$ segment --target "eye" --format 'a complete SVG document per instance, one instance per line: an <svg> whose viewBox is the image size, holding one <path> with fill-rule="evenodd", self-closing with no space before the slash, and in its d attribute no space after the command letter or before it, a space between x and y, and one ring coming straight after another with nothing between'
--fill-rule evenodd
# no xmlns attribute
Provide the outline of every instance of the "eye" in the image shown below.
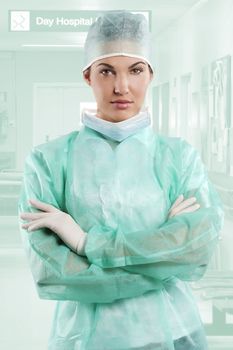
<svg viewBox="0 0 233 350"><path fill-rule="evenodd" d="M137 75L141 73L142 71L143 73L143 68L141 68L137 67L139 68L134 68L130 71L134 73L132 74L136 74Z"/></svg>
<svg viewBox="0 0 233 350"><path fill-rule="evenodd" d="M105 76L110 75L110 73L113 73L113 71L109 69L105 68L107 69L103 69L99 72Z"/></svg>

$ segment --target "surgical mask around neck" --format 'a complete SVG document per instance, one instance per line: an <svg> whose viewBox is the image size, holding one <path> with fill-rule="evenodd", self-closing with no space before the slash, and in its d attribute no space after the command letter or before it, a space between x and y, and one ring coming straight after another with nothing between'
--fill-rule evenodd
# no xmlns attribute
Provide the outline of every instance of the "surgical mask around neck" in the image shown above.
<svg viewBox="0 0 233 350"><path fill-rule="evenodd" d="M151 120L150 115L147 108L143 108L139 113L125 120L118 122L113 122L107 121L96 116L96 110L88 109L84 109L82 113L82 121L84 125L96 131L101 133L106 136L119 142L134 134L144 128L151 124Z"/></svg>

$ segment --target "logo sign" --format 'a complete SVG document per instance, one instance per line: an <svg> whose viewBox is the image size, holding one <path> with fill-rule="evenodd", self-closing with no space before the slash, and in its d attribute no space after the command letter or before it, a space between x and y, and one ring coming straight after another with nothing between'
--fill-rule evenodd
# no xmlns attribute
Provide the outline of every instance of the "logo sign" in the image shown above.
<svg viewBox="0 0 233 350"><path fill-rule="evenodd" d="M10 27L11 31L29 31L30 29L30 12L28 11L11 11L10 22Z"/></svg>
<svg viewBox="0 0 233 350"><path fill-rule="evenodd" d="M62 11L24 11L10 10L9 13L9 31L20 31L43 32L87 32L89 27L97 18L100 15L105 11ZM150 25L151 11L147 11L139 12L131 11L134 13L140 13L144 15L147 19Z"/></svg>

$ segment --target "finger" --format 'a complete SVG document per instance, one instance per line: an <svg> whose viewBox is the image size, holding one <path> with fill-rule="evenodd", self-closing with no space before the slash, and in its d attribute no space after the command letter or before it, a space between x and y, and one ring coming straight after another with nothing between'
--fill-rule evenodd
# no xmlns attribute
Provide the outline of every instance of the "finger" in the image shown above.
<svg viewBox="0 0 233 350"><path fill-rule="evenodd" d="M26 224L24 224L21 226L29 231L29 232L34 231L38 229L46 227L45 221L43 220L39 220L31 222L30 222Z"/></svg>
<svg viewBox="0 0 233 350"><path fill-rule="evenodd" d="M168 217L168 219L174 216L172 212L169 212Z"/></svg>
<svg viewBox="0 0 233 350"><path fill-rule="evenodd" d="M30 231L32 230L30 229L32 226L32 222L30 222L28 223L22 224L21 226L22 228L27 230Z"/></svg>
<svg viewBox="0 0 233 350"><path fill-rule="evenodd" d="M29 199L30 204L35 207L43 211L50 212L52 212L57 211L57 207L56 209L55 207L51 205L40 201L36 199Z"/></svg>
<svg viewBox="0 0 233 350"><path fill-rule="evenodd" d="M44 214L47 214L45 213L34 213L24 212L20 214L20 218L26 220L33 220L41 218Z"/></svg>
<svg viewBox="0 0 233 350"><path fill-rule="evenodd" d="M28 228L30 225L30 223L25 223L27 224L23 224L20 226L24 229L28 229Z"/></svg>
<svg viewBox="0 0 233 350"><path fill-rule="evenodd" d="M184 213L188 213L193 212L199 209L200 207L200 205L198 204L194 204L194 205L184 209L176 214L175 215L177 216Z"/></svg>
<svg viewBox="0 0 233 350"><path fill-rule="evenodd" d="M182 202L184 198L183 194L182 194L179 196L178 197L171 207L170 210L170 211L180 203Z"/></svg>
<svg viewBox="0 0 233 350"><path fill-rule="evenodd" d="M196 202L196 198L195 197L191 197L185 200L174 208L172 211L173 214L176 214L186 208L190 206L191 205L192 205Z"/></svg>

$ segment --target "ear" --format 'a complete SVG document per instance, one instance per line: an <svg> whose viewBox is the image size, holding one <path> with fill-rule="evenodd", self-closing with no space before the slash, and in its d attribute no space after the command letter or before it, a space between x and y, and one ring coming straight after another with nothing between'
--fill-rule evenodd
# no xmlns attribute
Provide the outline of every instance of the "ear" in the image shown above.
<svg viewBox="0 0 233 350"><path fill-rule="evenodd" d="M150 82L153 80L155 75L154 71L150 70Z"/></svg>
<svg viewBox="0 0 233 350"><path fill-rule="evenodd" d="M149 64L148 65L150 76L150 82L153 80L154 76L154 72Z"/></svg>
<svg viewBox="0 0 233 350"><path fill-rule="evenodd" d="M87 84L90 85L91 85L90 73L90 69L89 68L87 69L83 72L83 77Z"/></svg>

